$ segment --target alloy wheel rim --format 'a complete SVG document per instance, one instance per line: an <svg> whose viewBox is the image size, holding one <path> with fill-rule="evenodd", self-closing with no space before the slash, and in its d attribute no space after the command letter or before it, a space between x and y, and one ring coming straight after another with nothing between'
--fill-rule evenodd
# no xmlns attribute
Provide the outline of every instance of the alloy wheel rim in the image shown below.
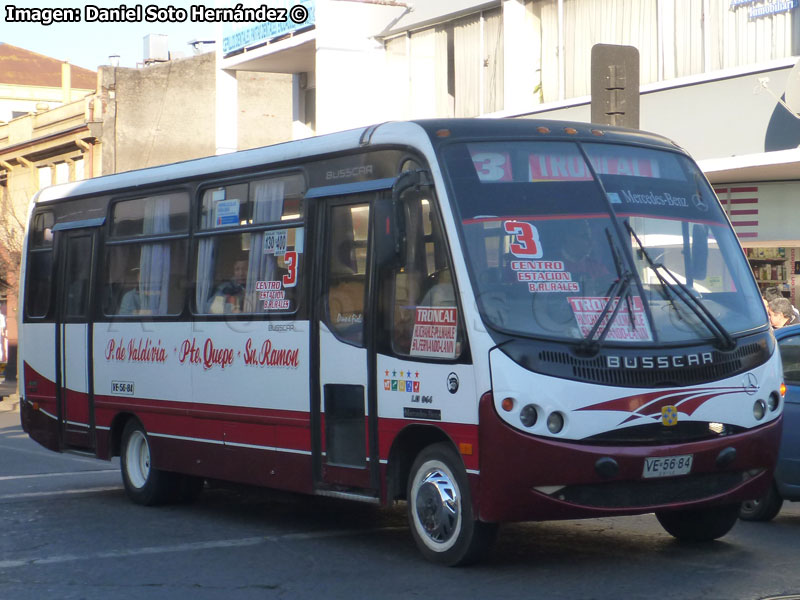
<svg viewBox="0 0 800 600"><path fill-rule="evenodd" d="M420 533L424 535L424 541L432 547L449 546L455 541L460 525L461 512L458 488L447 472L440 468L428 469L418 484L414 500L415 515Z"/></svg>

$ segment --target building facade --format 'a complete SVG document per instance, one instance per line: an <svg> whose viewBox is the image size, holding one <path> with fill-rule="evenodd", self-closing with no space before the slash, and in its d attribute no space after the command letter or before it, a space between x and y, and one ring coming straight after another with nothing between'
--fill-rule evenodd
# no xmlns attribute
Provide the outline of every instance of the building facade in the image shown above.
<svg viewBox="0 0 800 600"><path fill-rule="evenodd" d="M7 313L7 335L13 357L17 333L16 324L18 272L23 233L31 199L43 187L129 170L213 155L216 148L215 130L216 58L213 52L182 59L153 63L138 69L101 66L97 73L70 67L82 76L63 77L58 99L52 93L56 86L28 86L27 97L37 101L16 102L24 96L21 90L5 93L9 86L0 81L0 109L8 120L0 123L0 249L0 310ZM283 142L291 138L291 76L256 72L239 74L234 80L239 106L235 113L236 146L243 149ZM7 61L18 65L18 70L0 70L0 80L37 81L71 69L66 63L0 43L0 66ZM2 50L11 56L19 56L21 60L5 59ZM43 72L24 75L25 69ZM4 359L0 343L0 363Z"/></svg>

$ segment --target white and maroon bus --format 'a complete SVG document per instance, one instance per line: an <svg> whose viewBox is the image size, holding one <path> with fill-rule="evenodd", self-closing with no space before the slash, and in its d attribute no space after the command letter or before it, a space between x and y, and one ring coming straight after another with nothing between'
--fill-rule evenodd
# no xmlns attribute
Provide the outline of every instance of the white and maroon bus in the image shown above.
<svg viewBox="0 0 800 600"><path fill-rule="evenodd" d="M92 179L45 189L33 201L22 267L20 362L21 417L24 430L52 451L88 451L105 460L120 455L125 489L132 500L146 505L191 499L209 478L384 504L406 499L411 532L424 556L449 565L474 561L491 540L499 522L654 513L667 532L680 539L711 540L731 530L741 501L761 496L771 481L782 420L782 369L758 289L731 226L706 179L683 150L655 135L583 124L527 120L436 120L392 123L258 149Z"/></svg>

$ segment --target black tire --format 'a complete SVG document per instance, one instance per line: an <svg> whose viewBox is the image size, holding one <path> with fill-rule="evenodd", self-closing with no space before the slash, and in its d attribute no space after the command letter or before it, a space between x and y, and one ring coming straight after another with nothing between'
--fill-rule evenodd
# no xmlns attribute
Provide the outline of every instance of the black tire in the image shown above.
<svg viewBox="0 0 800 600"><path fill-rule="evenodd" d="M748 521L760 521L764 522L772 520L779 512L784 501L777 489L775 482L773 481L765 495L761 499L746 501L742 503L739 513L739 518Z"/></svg>
<svg viewBox="0 0 800 600"><path fill-rule="evenodd" d="M122 437L120 462L123 482L128 497L135 503L150 506L166 503L174 497L176 479L172 474L152 468L150 464L150 444L144 427L136 420L130 420L125 426Z"/></svg>
<svg viewBox="0 0 800 600"><path fill-rule="evenodd" d="M439 443L426 447L417 457L410 471L407 488L407 513L412 536L421 553L431 561L451 566L471 564L481 559L486 553L496 537L497 525L478 521L474 518L470 491L468 482L461 458L448 443Z"/></svg>
<svg viewBox="0 0 800 600"><path fill-rule="evenodd" d="M689 509L673 511L656 511L656 516L663 528L674 537L682 541L699 542L708 542L719 538L727 534L734 526L738 518L740 505L738 503L734 504L701 509Z"/></svg>

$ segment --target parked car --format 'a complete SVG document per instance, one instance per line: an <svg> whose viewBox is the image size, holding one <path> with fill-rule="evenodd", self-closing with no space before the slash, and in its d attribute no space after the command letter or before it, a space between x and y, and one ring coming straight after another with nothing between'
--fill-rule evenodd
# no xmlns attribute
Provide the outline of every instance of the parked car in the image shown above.
<svg viewBox="0 0 800 600"><path fill-rule="evenodd" d="M784 423L778 464L776 468L773 484L765 496L757 500L744 502L740 510L740 519L752 521L768 521L774 518L780 510L784 500L795 501L800 500L800 325L793 325L775 330L782 359L786 388L784 412Z"/></svg>

